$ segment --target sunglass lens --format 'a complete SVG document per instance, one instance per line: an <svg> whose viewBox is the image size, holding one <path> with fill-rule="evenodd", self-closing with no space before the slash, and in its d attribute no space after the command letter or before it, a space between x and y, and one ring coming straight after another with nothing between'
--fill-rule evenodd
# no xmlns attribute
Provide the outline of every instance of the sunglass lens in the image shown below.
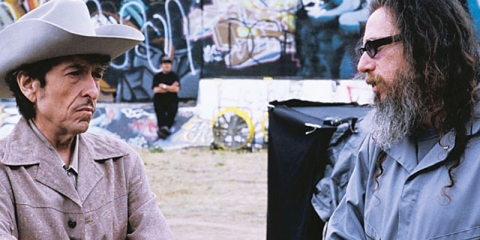
<svg viewBox="0 0 480 240"><path fill-rule="evenodd" d="M364 48L358 48L357 51L358 55L361 57L365 51Z"/></svg>
<svg viewBox="0 0 480 240"><path fill-rule="evenodd" d="M372 46L371 42L367 42L365 45L365 49L368 55L373 58L376 54L376 50L374 46Z"/></svg>

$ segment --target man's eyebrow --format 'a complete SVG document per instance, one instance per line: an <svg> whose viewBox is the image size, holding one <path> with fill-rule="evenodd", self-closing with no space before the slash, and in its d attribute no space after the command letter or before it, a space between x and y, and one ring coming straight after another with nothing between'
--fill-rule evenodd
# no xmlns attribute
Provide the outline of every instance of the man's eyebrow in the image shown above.
<svg viewBox="0 0 480 240"><path fill-rule="evenodd" d="M65 67L65 70L70 69L79 69L77 70L87 69L89 66L85 64L77 63L73 63ZM109 65L99 65L92 68L96 71L105 71L108 66Z"/></svg>
<svg viewBox="0 0 480 240"><path fill-rule="evenodd" d="M77 63L73 63L71 64L66 66L65 69L65 70L70 69L83 69L87 68L87 66L83 64Z"/></svg>

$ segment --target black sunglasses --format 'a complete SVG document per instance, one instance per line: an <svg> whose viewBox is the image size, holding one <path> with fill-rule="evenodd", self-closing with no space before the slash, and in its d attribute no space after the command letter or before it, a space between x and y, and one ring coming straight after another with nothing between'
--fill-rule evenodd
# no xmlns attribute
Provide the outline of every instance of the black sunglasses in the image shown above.
<svg viewBox="0 0 480 240"><path fill-rule="evenodd" d="M396 36L391 36L374 40L367 40L364 46L357 49L358 54L361 56L366 52L370 58L374 58L374 57L377 53L379 47L393 43L399 41L400 39L399 35L394 35Z"/></svg>

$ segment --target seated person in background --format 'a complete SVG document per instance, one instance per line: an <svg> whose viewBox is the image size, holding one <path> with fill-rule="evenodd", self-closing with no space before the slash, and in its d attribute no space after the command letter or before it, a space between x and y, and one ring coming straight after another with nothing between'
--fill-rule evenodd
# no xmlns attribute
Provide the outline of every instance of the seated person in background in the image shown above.
<svg viewBox="0 0 480 240"><path fill-rule="evenodd" d="M171 129L178 111L179 102L178 93L180 90L180 83L179 78L176 73L172 71L172 60L167 56L162 56L160 65L162 70L153 77L152 85L152 89L154 93L154 97L153 101L155 113L156 113L158 130L157 133L158 137L164 139L168 137L171 133Z"/></svg>

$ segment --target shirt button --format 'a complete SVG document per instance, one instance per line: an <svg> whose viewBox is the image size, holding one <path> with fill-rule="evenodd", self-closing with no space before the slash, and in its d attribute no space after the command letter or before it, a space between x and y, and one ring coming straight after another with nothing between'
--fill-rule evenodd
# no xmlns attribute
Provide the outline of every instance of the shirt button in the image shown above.
<svg viewBox="0 0 480 240"><path fill-rule="evenodd" d="M71 228L75 228L76 224L77 224L76 221L72 220L69 220L68 222L68 226Z"/></svg>

